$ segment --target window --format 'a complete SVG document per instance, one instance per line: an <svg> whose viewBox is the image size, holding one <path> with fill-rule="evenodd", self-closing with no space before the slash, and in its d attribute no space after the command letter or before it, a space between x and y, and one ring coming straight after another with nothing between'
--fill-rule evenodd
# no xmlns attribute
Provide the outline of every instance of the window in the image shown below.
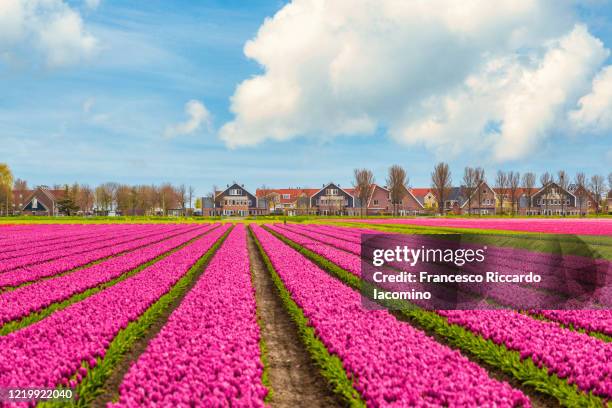
<svg viewBox="0 0 612 408"><path fill-rule="evenodd" d="M283 194L282 197L284 199L290 199L290 194Z"/></svg>
<svg viewBox="0 0 612 408"><path fill-rule="evenodd" d="M376 205L380 204L379 203L379 201L377 200L373 200L373 204Z"/></svg>
<svg viewBox="0 0 612 408"><path fill-rule="evenodd" d="M229 195L236 196L241 195L241 189L230 189L229 191Z"/></svg>
<svg viewBox="0 0 612 408"><path fill-rule="evenodd" d="M333 196L338 195L338 189L334 188L328 188L326 191L326 195Z"/></svg>

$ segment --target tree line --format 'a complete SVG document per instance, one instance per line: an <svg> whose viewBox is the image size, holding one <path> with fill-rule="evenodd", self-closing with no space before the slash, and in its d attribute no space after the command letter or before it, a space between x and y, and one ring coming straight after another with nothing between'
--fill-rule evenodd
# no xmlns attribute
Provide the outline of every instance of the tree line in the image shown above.
<svg viewBox="0 0 612 408"><path fill-rule="evenodd" d="M577 199L577 205L581 212L586 209L589 195L595 203L595 211L599 214L604 206L606 188L612 191L612 171L607 175L607 187L605 177L598 174L587 177L584 172L577 172L572 179L565 170L560 170L555 174L546 171L538 178L534 172L503 171L498 170L491 185L496 190L500 214L506 212L506 203L510 206L509 213L514 214L519 213L519 205L521 196L526 197L527 205L531 207L532 197L539 190L543 188L550 188L552 181L567 191L570 184L574 184L574 194ZM445 204L450 200L453 186L453 178L448 163L440 162L435 165L430 177L430 188L435 199L437 210L442 215L447 208ZM482 189L478 189L484 182L489 185L485 171L482 167L474 167L466 166L459 182L460 196L467 200L468 214L472 213L472 201L482 205ZM398 215L398 209L406 190L410 189L408 176L404 168L399 165L393 165L388 170L385 182L388 190L393 215ZM361 204L360 208L362 217L366 212L368 203L374 190L375 179L372 171L364 168L354 169L353 182L356 196ZM560 200L563 209L566 201Z"/></svg>
<svg viewBox="0 0 612 408"><path fill-rule="evenodd" d="M131 185L112 182L106 182L93 187L87 184L75 183L71 184L55 185L50 189L62 191L56 204L60 212L67 215L88 214L108 215L112 212L119 213L123 215L168 215L170 209L181 215L190 215L195 200L200 201L195 196L195 190L193 186L187 186L183 184L177 186L170 183L164 183L160 185ZM24 197L29 188L27 181L20 179L14 179L10 169L6 164L0 162L0 214L5 215L13 213L13 192Z"/></svg>

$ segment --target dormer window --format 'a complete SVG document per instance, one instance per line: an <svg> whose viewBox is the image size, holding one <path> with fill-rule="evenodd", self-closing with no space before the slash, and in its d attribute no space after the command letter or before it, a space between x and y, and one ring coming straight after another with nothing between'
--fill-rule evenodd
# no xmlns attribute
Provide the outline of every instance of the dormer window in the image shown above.
<svg viewBox="0 0 612 408"><path fill-rule="evenodd" d="M328 188L326 191L326 195L331 196L339 195L338 194L338 189L334 188Z"/></svg>
<svg viewBox="0 0 612 408"><path fill-rule="evenodd" d="M290 194L282 194L282 198L285 199L290 199Z"/></svg>
<svg viewBox="0 0 612 408"><path fill-rule="evenodd" d="M242 195L241 194L241 189L230 189L229 191L229 195L236 196Z"/></svg>

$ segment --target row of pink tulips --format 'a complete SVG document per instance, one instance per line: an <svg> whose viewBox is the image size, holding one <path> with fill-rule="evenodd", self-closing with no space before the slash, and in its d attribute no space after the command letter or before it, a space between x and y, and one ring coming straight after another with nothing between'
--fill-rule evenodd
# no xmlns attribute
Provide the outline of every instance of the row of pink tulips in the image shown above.
<svg viewBox="0 0 612 408"><path fill-rule="evenodd" d="M259 342L260 334L257 322L255 296L251 281L245 227L241 223L234 228L197 283L170 317L167 323L156 337L148 345L146 350L129 370L120 387L120 400L113 407L170 406L263 406L263 400L267 392L261 381L263 369L260 357Z"/></svg>
<svg viewBox="0 0 612 408"><path fill-rule="evenodd" d="M606 219L540 219L534 218L500 219L479 218L473 219L443 218L416 218L414 219L386 219L352 220L352 221L376 224L396 224L439 227L487 229L516 231L535 232L553 234L596 235L612 236L612 220Z"/></svg>
<svg viewBox="0 0 612 408"><path fill-rule="evenodd" d="M124 243L106 247L96 250L65 257L48 263L38 264L14 270L0 274L0 288L17 286L29 282L35 281L39 279L56 275L85 265L95 261L120 254L124 252L134 250L143 246L162 240L170 235L188 231L195 228L193 225L187 225L177 229L172 233L166 230L162 230L147 237L130 240Z"/></svg>
<svg viewBox="0 0 612 408"><path fill-rule="evenodd" d="M117 236L123 236L138 230L133 228L115 228L111 226L107 226L106 228L102 229L93 230L86 234L81 233L72 235L64 235L59 239L43 242L26 241L16 245L13 249L9 249L5 248L0 255L0 260L26 256L32 254L40 254L88 243L97 241L105 234L113 233ZM154 228L141 228L141 231L151 230Z"/></svg>
<svg viewBox="0 0 612 408"><path fill-rule="evenodd" d="M125 254L56 278L44 280L11 291L0 293L0 325L26 316L31 313L38 312L54 303L63 301L78 293L97 286L120 276L124 273L152 260L161 255L208 231L212 228L206 226L189 231Z"/></svg>
<svg viewBox="0 0 612 408"><path fill-rule="evenodd" d="M355 378L355 387L369 406L508 406L530 406L528 398L519 391L511 388L508 384L491 379L485 370L463 357L460 353L438 343L410 325L400 322L386 311L367 311L362 308L360 294L341 283L260 227L255 226L254 230L272 263L295 302L300 306L319 337L331 353L338 355L349 374Z"/></svg>
<svg viewBox="0 0 612 408"><path fill-rule="evenodd" d="M22 230L18 232L10 233L5 226L0 226L0 244L3 249L2 254L9 254L16 251L21 251L28 248L44 248L50 245L86 238L112 228L111 226L106 226L106 228L71 230L62 229L59 225L56 231L45 228L44 230Z"/></svg>
<svg viewBox="0 0 612 408"><path fill-rule="evenodd" d="M168 227L161 228L149 227L142 228L134 227L133 229L119 233L112 231L101 234L98 237L88 240L84 243L78 243L70 245L48 252L43 251L39 253L33 252L28 255L20 257L2 260L0 263L0 273L52 261L61 258L84 253L108 247L117 245L154 234L158 234L162 231L166 231ZM170 231L177 228L173 227Z"/></svg>
<svg viewBox="0 0 612 408"><path fill-rule="evenodd" d="M536 364L544 364L554 373L577 384L579 388L587 392L592 391L601 397L610 398L611 371L612 369L606 361L612 361L612 345L587 335L562 328L557 323L541 321L512 311L438 311L442 315L454 318L449 322L463 326L471 331L489 338L511 349L520 351L524 358L531 357ZM302 235L284 230L275 224L271 229L318 254L354 274L360 276L360 257L356 255L332 247ZM478 322L483 323L486 316L488 320L484 327L477 326ZM590 372L590 368L596 368L595 374Z"/></svg>
<svg viewBox="0 0 612 408"><path fill-rule="evenodd" d="M74 386L86 375L86 370L80 367L83 362L88 362L91 366L96 364L96 358L104 357L108 346L115 336L131 322L135 320L163 295L168 292L187 271L204 255L229 227L224 226L217 229L142 271L136 275L67 308L53 314L41 321L0 338L0 387L7 388Z"/></svg>
<svg viewBox="0 0 612 408"><path fill-rule="evenodd" d="M609 282L612 269L609 260L599 259L590 261L574 256L563 256L562 260L549 254L543 254L524 250L489 247L497 270L501 273L513 273L518 270L532 270L544 275L544 280L537 287L569 296L583 295L586 291L581 283ZM608 310L537 310L533 312L541 314L549 319L589 331L599 332L608 335L612 334L612 313ZM507 285L506 290L490 290L486 293L507 306L519 305L523 308L541 309L541 304L564 303L562 297L535 291L519 285ZM371 233L371 230L317 225L287 227L308 237L329 238L321 241L341 248L340 241L352 243L360 242L360 233ZM612 297L610 285L598 288L591 296L593 302L597 301L601 305L609 305ZM585 271L581 268L572 269L572 265L584 265L596 272L596 276L579 276ZM397 238L405 245L407 238L403 236ZM315 235L310 232L320 233Z"/></svg>

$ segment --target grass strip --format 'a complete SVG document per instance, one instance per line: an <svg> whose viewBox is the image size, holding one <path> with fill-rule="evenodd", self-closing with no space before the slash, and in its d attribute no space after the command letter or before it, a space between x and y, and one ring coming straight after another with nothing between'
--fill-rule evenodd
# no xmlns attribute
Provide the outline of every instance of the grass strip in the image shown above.
<svg viewBox="0 0 612 408"><path fill-rule="evenodd" d="M189 286L200 274L212 258L214 254L232 230L231 227L189 270L172 288L169 292L164 295L141 315L139 319L128 324L126 328L120 331L110 344L103 359L97 357L97 365L92 368L83 362L83 367L88 369L87 375L77 386L75 390L78 400L69 402L60 401L40 403L39 407L51 407L66 406L89 407L96 398L104 392L103 386L115 369L138 340L146 336L148 330L167 310L173 302L185 294Z"/></svg>
<svg viewBox="0 0 612 408"><path fill-rule="evenodd" d="M319 368L321 373L331 386L334 393L338 395L348 406L355 407L366 407L365 403L361 398L358 392L354 389L352 381L347 374L340 359L335 355L330 354L326 347L316 335L314 329L309 325L309 321L305 316L300 307L294 302L260 243L249 227L249 232L254 240L259 252L276 288L286 310L298 328L299 335L303 343L313 360Z"/></svg>
<svg viewBox="0 0 612 408"><path fill-rule="evenodd" d="M566 380L560 378L555 374L551 375L546 367L539 368L531 359L521 359L519 352L510 350L506 348L471 332L459 325L451 324L443 317L433 312L424 310L406 301L399 302L379 302L381 305L399 310L415 327L444 339L446 343L470 354L477 359L513 377L525 386L530 387L540 392L556 398L560 405L570 407L600 407L605 406L604 401L598 396L580 391L575 385L568 384ZM305 248L272 230L265 229L288 245L295 249L319 266L349 286L362 292L364 281L319 255ZM612 402L608 402L608 407L612 407Z"/></svg>
<svg viewBox="0 0 612 408"><path fill-rule="evenodd" d="M60 302L54 303L38 312L32 313L20 319L6 323L0 327L0 336L4 336L33 324L47 317L56 311L64 309L73 304L83 300L103 290L135 275L141 271L166 257L190 244L203 236L216 229L214 228L201 234L173 249L127 272L116 278L97 286L76 294L69 298Z"/></svg>

